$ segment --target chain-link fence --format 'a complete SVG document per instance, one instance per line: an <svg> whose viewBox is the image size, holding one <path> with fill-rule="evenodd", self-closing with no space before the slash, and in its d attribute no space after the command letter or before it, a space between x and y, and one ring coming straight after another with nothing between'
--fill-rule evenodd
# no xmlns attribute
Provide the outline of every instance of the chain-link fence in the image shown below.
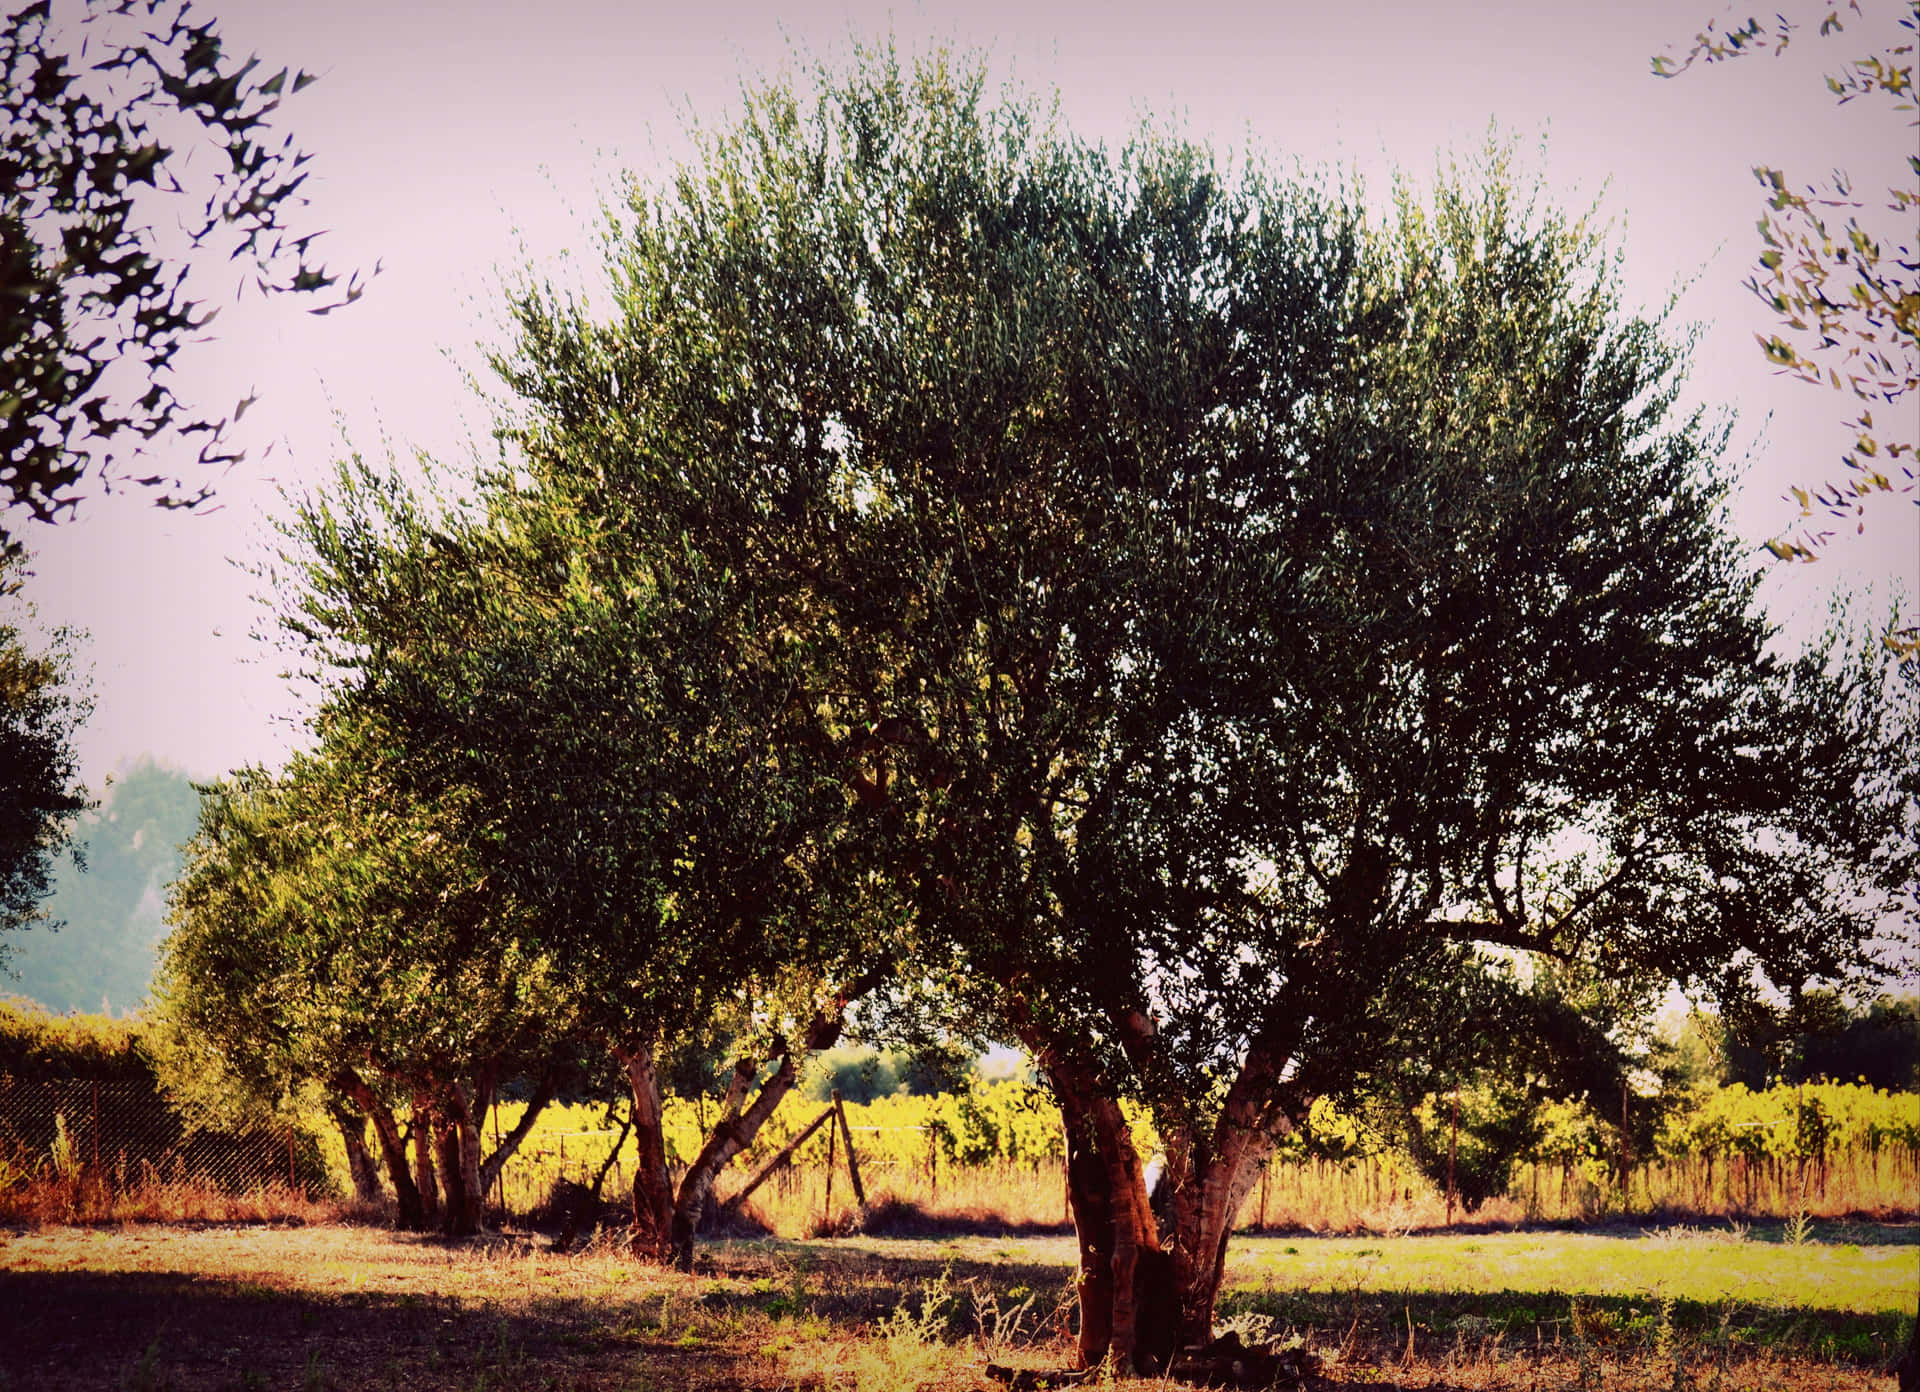
<svg viewBox="0 0 1920 1392"><path fill-rule="evenodd" d="M314 1139L300 1128L282 1125L228 1132L195 1125L150 1086L140 1082L79 1079L25 1079L0 1074L0 1174L23 1180L41 1176L65 1179L81 1177L120 1193L145 1184L191 1182L234 1194L280 1183L291 1189L325 1190L332 1182Z"/></svg>

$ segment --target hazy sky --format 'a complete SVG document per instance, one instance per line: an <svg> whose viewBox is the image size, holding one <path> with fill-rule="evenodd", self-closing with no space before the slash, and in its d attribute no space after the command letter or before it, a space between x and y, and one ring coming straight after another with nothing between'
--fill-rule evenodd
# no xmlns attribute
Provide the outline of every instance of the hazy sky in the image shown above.
<svg viewBox="0 0 1920 1392"><path fill-rule="evenodd" d="M80 742L89 782L143 751L204 777L250 760L276 761L297 738L297 707L253 633L264 617L236 560L264 555L280 486L319 478L343 448L457 459L486 436L487 416L462 374L479 363L475 343L499 339L495 308L502 270L591 252L597 194L622 167L655 177L683 150L687 118L718 125L734 107L742 79L846 52L850 41L894 35L904 52L941 41L990 52L998 68L1031 87L1059 88L1066 118L1081 133L1116 142L1148 111L1216 144L1351 166L1379 184L1396 165L1426 176L1440 153L1478 148L1491 121L1516 140L1562 204L1613 218L1631 303L1656 310L1680 287L1679 317L1703 325L1693 382L1699 400L1738 408L1734 448L1748 463L1735 521L1755 544L1789 522L1784 485L1838 476L1846 399L1771 376L1752 339L1773 322L1744 288L1762 201L1749 169L1767 162L1809 181L1842 163L1868 191L1894 180L1916 135L1882 107L1834 108L1820 78L1891 29L1892 3L1824 42L1808 28L1784 58L1757 57L1663 81L1649 75L1649 57L1727 13L1718 0L1324 3L1146 5L1038 0L983 5L546 3L431 7L248 0L205 8L231 47L323 77L283 107L284 124L314 156L309 225L328 227L326 257L337 269L385 263L363 300L347 311L315 319L286 303L231 306L179 374L181 397L218 409L258 392L239 434L251 457L219 486L219 509L195 517L157 511L135 490L85 502L77 519L51 529L9 518L35 553L40 620L84 629L97 709ZM1781 569L1768 591L1782 616L1818 614L1833 586L1920 587L1920 508L1892 502L1869 511L1867 535L1843 539L1819 565Z"/></svg>

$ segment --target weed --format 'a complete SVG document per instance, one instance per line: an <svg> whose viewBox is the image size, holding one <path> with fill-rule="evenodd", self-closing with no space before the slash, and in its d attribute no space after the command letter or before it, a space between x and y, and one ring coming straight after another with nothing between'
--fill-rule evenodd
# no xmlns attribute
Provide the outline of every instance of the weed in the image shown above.
<svg viewBox="0 0 1920 1392"><path fill-rule="evenodd" d="M1600 1392L1603 1386L1599 1360L1594 1346L1584 1338L1576 1336L1575 1344L1576 1358L1576 1387L1579 1392Z"/></svg>
<svg viewBox="0 0 1920 1392"><path fill-rule="evenodd" d="M1672 1296L1663 1294L1658 1297L1657 1320L1655 1331L1655 1349L1658 1356L1665 1358L1672 1355L1674 1339L1673 1316L1675 1308L1675 1302Z"/></svg>
<svg viewBox="0 0 1920 1392"><path fill-rule="evenodd" d="M837 1385L850 1376L854 1392L918 1392L943 1380L956 1358L944 1341L955 1302L949 1273L944 1273L922 1289L918 1312L905 1299L864 1337L848 1346L842 1344L802 1347L788 1362L796 1381L813 1380Z"/></svg>
<svg viewBox="0 0 1920 1392"><path fill-rule="evenodd" d="M1797 1247L1803 1246L1811 1241L1814 1225L1812 1216L1803 1204L1798 1210L1789 1217L1783 1229L1783 1240L1787 1245Z"/></svg>
<svg viewBox="0 0 1920 1392"><path fill-rule="evenodd" d="M967 1282L974 1321L980 1343L990 1353L1002 1352L1015 1346L1019 1340L1023 1323L1032 1310L1038 1294L1023 1286L1015 1286L1006 1292L1004 1304L1001 1294L988 1283L973 1278Z"/></svg>
<svg viewBox="0 0 1920 1392"><path fill-rule="evenodd" d="M1274 1341L1272 1316L1249 1310L1237 1313L1216 1324L1214 1331L1215 1337L1224 1337L1230 1334L1237 1336L1243 1345L1265 1345Z"/></svg>
<svg viewBox="0 0 1920 1392"><path fill-rule="evenodd" d="M129 1392L160 1392L171 1387L171 1382L159 1365L160 1342L156 1340L146 1348L128 1380Z"/></svg>

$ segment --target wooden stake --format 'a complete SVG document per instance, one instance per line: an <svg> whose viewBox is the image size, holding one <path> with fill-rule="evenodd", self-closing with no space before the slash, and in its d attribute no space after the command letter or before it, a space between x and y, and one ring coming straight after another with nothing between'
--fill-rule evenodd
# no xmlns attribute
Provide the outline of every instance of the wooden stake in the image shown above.
<svg viewBox="0 0 1920 1392"><path fill-rule="evenodd" d="M837 1128L829 1127L829 1147L825 1180L822 1227L825 1232L830 1232L831 1223L833 1178L835 1163L835 1144L837 1137ZM830 1114L837 1111L837 1091L832 1094L835 1100L827 1109Z"/></svg>
<svg viewBox="0 0 1920 1392"><path fill-rule="evenodd" d="M835 1089L831 1093L832 1105L838 1118L839 1129L845 1144L846 1157L850 1180L857 1204L864 1210L867 1202L859 1170L857 1157L849 1125L845 1116L843 1100L839 1091Z"/></svg>
<svg viewBox="0 0 1920 1392"><path fill-rule="evenodd" d="M1452 1095L1452 1105L1448 1173L1446 1226L1451 1229L1456 1196L1456 1169L1459 1097L1459 1092L1457 1086Z"/></svg>
<svg viewBox="0 0 1920 1392"><path fill-rule="evenodd" d="M1623 1072L1621 1097L1620 1146L1620 1176L1623 1212L1630 1207L1630 1182L1631 1176L1630 1163L1629 1118L1628 1112L1629 1094L1627 1077Z"/></svg>
<svg viewBox="0 0 1920 1392"><path fill-rule="evenodd" d="M824 1123L833 1115L833 1109L830 1105L817 1116L767 1163L762 1168L745 1186L726 1201L725 1207L732 1209L739 1205L777 1170L788 1162L796 1150Z"/></svg>
<svg viewBox="0 0 1920 1392"><path fill-rule="evenodd" d="M506 1217L506 1204L504 1194L504 1178L505 1166L503 1162L496 1172L496 1195L498 1208L503 1224ZM500 1150L500 1132L498 1116L498 1099L494 1098L491 1107L496 1153Z"/></svg>

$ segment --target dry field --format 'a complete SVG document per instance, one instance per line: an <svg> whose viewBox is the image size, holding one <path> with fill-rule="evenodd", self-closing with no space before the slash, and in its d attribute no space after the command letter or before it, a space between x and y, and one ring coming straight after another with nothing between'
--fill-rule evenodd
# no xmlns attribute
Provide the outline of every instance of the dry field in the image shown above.
<svg viewBox="0 0 1920 1392"><path fill-rule="evenodd" d="M724 1242L706 1248L694 1275L668 1274L635 1262L606 1240L572 1255L554 1254L543 1234L517 1232L459 1245L350 1225L124 1225L0 1230L0 1387L11 1389L464 1389L739 1390L850 1388L862 1392L984 1388L987 1362L1060 1368L1070 1360L1069 1238L979 1238ZM1317 1386L1448 1389L1892 1389L1885 1360L1904 1334L1920 1275L1920 1233L1879 1225L1822 1231L1797 1246L1768 1231L1546 1232L1368 1239L1265 1237L1236 1243L1223 1312L1308 1341L1325 1360Z"/></svg>

